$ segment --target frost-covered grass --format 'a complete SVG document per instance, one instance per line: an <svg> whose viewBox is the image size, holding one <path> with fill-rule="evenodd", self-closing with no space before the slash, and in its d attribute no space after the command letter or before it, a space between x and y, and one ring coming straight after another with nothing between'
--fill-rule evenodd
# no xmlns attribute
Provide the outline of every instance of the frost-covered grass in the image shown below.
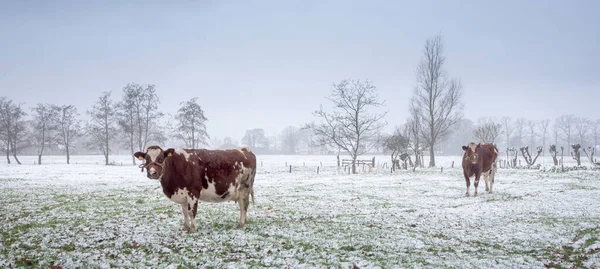
<svg viewBox="0 0 600 269"><path fill-rule="evenodd" d="M499 170L493 194L487 194L482 180L478 197L464 197L465 185L457 163L454 169L449 168L451 161L461 157L440 157L439 164L445 167L443 173L438 169L413 172L402 171L391 174L387 168L351 176L337 169L334 156L258 156L259 167L255 182L256 204L249 207L249 223L242 230L235 228L239 214L237 203L200 204L197 219L199 230L196 234L183 233L181 207L165 198L157 182L147 179L136 166L126 165L130 156L117 156L118 166L95 165L95 161L102 163L102 156L74 156L72 165L60 164L62 157L48 157L48 165L33 165L33 158L23 157L24 166L0 164L0 267L20 266L78 268L116 267L231 268L264 267L321 268L332 267L351 268L354 264L361 268L441 268L544 268L550 266L588 268L600 266L600 172L576 171L565 173L543 173L533 170ZM320 173L316 175L316 167L322 163ZM292 174L284 163L293 165ZM388 161L382 155L376 162Z"/></svg>

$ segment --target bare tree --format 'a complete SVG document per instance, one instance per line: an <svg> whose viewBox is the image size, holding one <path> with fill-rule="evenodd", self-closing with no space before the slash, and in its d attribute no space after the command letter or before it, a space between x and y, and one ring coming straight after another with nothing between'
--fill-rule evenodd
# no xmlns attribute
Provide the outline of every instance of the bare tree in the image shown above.
<svg viewBox="0 0 600 269"><path fill-rule="evenodd" d="M32 122L32 127L34 131L32 134L32 142L36 145L37 149L38 161L37 160L38 165L42 165L42 158L45 148L57 141L55 140L58 128L58 120L60 108L58 106L50 104L43 104L39 103L34 108L30 109L35 113Z"/></svg>
<svg viewBox="0 0 600 269"><path fill-rule="evenodd" d="M542 121L538 122L539 130L541 131L542 137L542 147L545 148L546 144L546 140L548 129L548 128L550 121L549 119L544 119L546 120L540 120Z"/></svg>
<svg viewBox="0 0 600 269"><path fill-rule="evenodd" d="M92 107L92 109L87 111L87 114L92 118L86 127L87 134L90 138L87 146L91 149L97 149L101 151L105 158L105 164L109 165L110 144L115 136L117 130L114 124L116 116L115 109L115 105L111 99L111 92L103 92L100 98Z"/></svg>
<svg viewBox="0 0 600 269"><path fill-rule="evenodd" d="M198 105L197 96L187 101L180 103L180 107L175 117L177 122L175 136L185 142L186 147L197 148L201 145L206 144L209 137L206 128L206 123L208 120L205 116L203 110L199 104Z"/></svg>
<svg viewBox="0 0 600 269"><path fill-rule="evenodd" d="M502 132L502 124L496 122L491 118L480 118L478 121L478 125L474 131L474 137L480 141L484 143L494 143L501 134Z"/></svg>
<svg viewBox="0 0 600 269"><path fill-rule="evenodd" d="M430 160L429 167L435 167L435 146L440 142L447 138L451 131L451 127L457 123L462 117L463 106L460 102L462 95L462 85L459 80L449 79L444 68L445 61L444 52L444 47L441 35L438 35L426 41L422 57L417 69L417 82L412 99L412 106L414 106L422 125L420 129L421 135L426 145L429 149Z"/></svg>
<svg viewBox="0 0 600 269"><path fill-rule="evenodd" d="M558 152L557 148L555 144L551 144L553 145L550 145L549 151L553 159L554 165L554 166L558 166L559 163L558 160L557 156Z"/></svg>
<svg viewBox="0 0 600 269"><path fill-rule="evenodd" d="M162 142L166 139L163 130L159 125L159 120L165 115L158 110L159 100L154 85L141 85L134 83L128 83L123 89L123 100L116 104L119 127L127 136L127 143L131 152L132 162L135 166L135 158L132 153L137 150L144 151L149 143L154 142Z"/></svg>
<svg viewBox="0 0 600 269"><path fill-rule="evenodd" d="M299 128L298 128L294 126L288 126L283 130L281 135L282 137L282 148L284 153L291 154L295 154L301 138L300 135Z"/></svg>
<svg viewBox="0 0 600 269"><path fill-rule="evenodd" d="M503 125L504 131L503 131L506 136L506 148L510 148L510 138L514 130L514 128L515 127L511 126L511 119L508 117L503 117L501 120L501 121Z"/></svg>
<svg viewBox="0 0 600 269"><path fill-rule="evenodd" d="M10 154L12 153L13 157L18 164L21 164L17 156L17 154L25 137L26 129L24 118L27 114L23 111L22 104L13 103L13 101L5 97L0 97L0 138L3 143L3 149L6 153L7 163L10 164Z"/></svg>
<svg viewBox="0 0 600 269"><path fill-rule="evenodd" d="M574 127L575 133L577 136L580 144L582 144L586 143L587 136L589 131L590 131L590 127L594 124L590 120L584 117L576 117L574 121Z"/></svg>
<svg viewBox="0 0 600 269"><path fill-rule="evenodd" d="M415 162L413 167L413 171L418 167L423 167L422 156L423 155L422 150L421 127L420 117L418 115L418 110L414 107L410 107L410 117L407 122L405 126L407 137L409 141L409 146L412 151L415 158Z"/></svg>
<svg viewBox="0 0 600 269"><path fill-rule="evenodd" d="M234 140L230 137L225 137L223 140L223 144L218 148L224 149L228 149L238 147L238 145L237 141L232 141Z"/></svg>
<svg viewBox="0 0 600 269"><path fill-rule="evenodd" d="M576 144L571 145L572 150L571 155L574 160L576 160L578 168L580 165L581 167L581 154L579 150L581 149L581 145L578 143Z"/></svg>
<svg viewBox="0 0 600 269"><path fill-rule="evenodd" d="M600 134L600 119L597 119L597 120L593 122L591 130L592 135L593 139L593 145L594 147L598 146L598 137Z"/></svg>
<svg viewBox="0 0 600 269"><path fill-rule="evenodd" d="M519 148L522 147L522 143L524 130L525 129L526 119L522 118L518 118L515 122L515 128L516 134L515 136L517 140L517 144Z"/></svg>
<svg viewBox="0 0 600 269"><path fill-rule="evenodd" d="M383 149L389 151L391 155L392 169L394 170L400 168L399 163L398 157L402 154L406 154L408 150L409 145L409 141L405 134L403 130L397 127L396 128L393 134L383 138Z"/></svg>
<svg viewBox="0 0 600 269"><path fill-rule="evenodd" d="M529 151L529 146L524 146L526 147L521 147L520 150L525 160L525 161L529 167L533 166L535 163L540 154L542 153L543 149L542 147L537 147L537 152L535 158L532 159L532 158Z"/></svg>
<svg viewBox="0 0 600 269"><path fill-rule="evenodd" d="M60 109L59 121L58 125L59 131L59 136L58 143L64 147L66 155L66 160L67 164L70 164L70 149L72 145L74 138L80 133L81 129L80 120L76 119L79 115L77 108L73 105L63 105Z"/></svg>
<svg viewBox="0 0 600 269"><path fill-rule="evenodd" d="M572 137L574 132L574 126L576 121L576 117L573 115L562 115L555 120L555 125L558 129L559 131L562 135L562 139L566 144L570 146L572 141Z"/></svg>
<svg viewBox="0 0 600 269"><path fill-rule="evenodd" d="M535 138L537 134L536 133L536 123L534 120L530 120L528 121L527 122L526 128L529 132L529 137L530 141L529 143L532 148L535 147L536 140Z"/></svg>
<svg viewBox="0 0 600 269"><path fill-rule="evenodd" d="M268 143L264 130L261 128L253 128L255 129L246 130L244 137L242 139L242 143L243 143L247 146L253 149L258 149L263 150L267 147Z"/></svg>
<svg viewBox="0 0 600 269"><path fill-rule="evenodd" d="M542 121L538 122L540 133L541 131L542 137L542 149L545 149L546 147L546 140L548 129L548 128L550 121L549 119L544 119L546 120L540 120ZM542 151L542 156L545 156L545 151ZM542 163L544 159L545 158L542 158Z"/></svg>
<svg viewBox="0 0 600 269"><path fill-rule="evenodd" d="M352 157L352 173L356 173L356 161L357 157L369 151L375 145L374 141L378 133L386 123L382 119L388 112L376 113L369 111L370 108L376 108L381 106L385 103L378 101L377 88L368 81L352 80L354 81L343 80L338 84L334 84L331 91L331 95L326 98L333 103L334 109L333 113L325 112L322 107L312 114L320 118L324 121L320 124L311 123L309 127L313 130L316 139L315 143L324 146L332 146L345 151Z"/></svg>

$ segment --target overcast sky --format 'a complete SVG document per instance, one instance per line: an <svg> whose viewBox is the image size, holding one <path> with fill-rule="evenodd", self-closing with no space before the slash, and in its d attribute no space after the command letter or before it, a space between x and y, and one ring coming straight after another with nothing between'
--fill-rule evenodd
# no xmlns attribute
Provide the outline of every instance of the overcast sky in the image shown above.
<svg viewBox="0 0 600 269"><path fill-rule="evenodd" d="M112 91L116 100L120 98L122 87L131 82L156 85L163 112L174 113L180 102L197 96L209 119L208 132L213 136L240 139L246 129L262 127L268 135L280 132L286 125L298 125L314 120L311 112L323 104L332 84L345 78L368 79L379 89L381 98L386 99L389 125L403 124L407 116L409 100L415 81L415 72L426 38L442 33L446 47L447 69L450 76L460 78L464 86L465 116L474 120L481 116L525 116L531 119L553 118L566 113L598 117L598 107L593 113L590 107L600 105L600 1L400 1L78 1L0 1L0 94L31 106L39 102L76 105L82 114L96 101L102 91ZM577 106L559 106L576 101Z"/></svg>

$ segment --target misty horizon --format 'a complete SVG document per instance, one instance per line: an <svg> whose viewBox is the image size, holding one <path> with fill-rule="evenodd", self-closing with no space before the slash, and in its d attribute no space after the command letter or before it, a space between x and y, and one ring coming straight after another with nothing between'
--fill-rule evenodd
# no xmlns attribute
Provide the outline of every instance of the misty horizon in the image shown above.
<svg viewBox="0 0 600 269"><path fill-rule="evenodd" d="M159 111L174 115L182 102L196 96L208 119L206 126L211 138L231 137L239 142L248 129L262 128L267 136L278 134L287 126L298 126L320 120L311 114L322 105L327 109L331 85L345 79L368 79L376 87L387 112L385 132L390 133L395 126L404 124L409 115L408 107L416 82L416 70L426 39L440 33L444 39L448 76L460 79L464 88L464 117L476 123L479 117L521 117L533 120L552 119L568 114L584 117L597 117L592 108L597 106L600 98L597 54L594 50L600 39L597 29L599 20L593 12L600 4L589 0L576 6L557 1L542 4L513 1L494 5L465 0L463 5L429 1L408 4L373 2L369 4L338 2L300 4L265 1L253 6L247 3L225 4L210 1L186 7L147 2L99 4L67 1L50 3L24 2L5 4L0 13L0 33L3 37L0 55L0 96L5 96L17 103L25 103L25 111L31 115L30 108L39 103L76 106L82 119L103 91L111 91L113 100L120 101L122 88L130 83L155 85L160 100Z"/></svg>

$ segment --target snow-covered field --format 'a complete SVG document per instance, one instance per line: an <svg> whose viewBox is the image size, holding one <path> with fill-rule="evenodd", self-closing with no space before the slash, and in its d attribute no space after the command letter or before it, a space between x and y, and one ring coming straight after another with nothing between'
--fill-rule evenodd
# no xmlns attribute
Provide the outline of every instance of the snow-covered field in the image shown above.
<svg viewBox="0 0 600 269"><path fill-rule="evenodd" d="M64 164L64 157L44 157L45 165L32 165L36 157L21 157L24 166L0 164L0 267L22 266L76 268L140 267L229 268L268 267L283 268L350 268L355 265L361 268L542 268L548 265L600 268L600 171L576 171L564 173L544 173L533 170L499 170L493 194L487 194L482 180L478 197L464 197L465 185L459 166L460 157L439 157L438 164L445 168L390 173L389 169L380 169L351 176L335 167L335 156L258 156L259 165L255 183L256 204L249 207L249 223L242 229L235 228L239 210L235 203L211 204L201 203L197 212L198 233L189 234L182 231L181 207L165 198L157 182L147 179L138 167L130 165L131 156L116 156L114 166L104 166L102 156L73 156L71 165ZM388 161L388 156L377 156L377 163ZM545 157L544 164L551 164L551 158ZM450 168L452 160L456 162L455 168ZM292 164L292 174L286 164ZM565 165L572 161L565 157ZM319 173L315 170L322 163Z"/></svg>

